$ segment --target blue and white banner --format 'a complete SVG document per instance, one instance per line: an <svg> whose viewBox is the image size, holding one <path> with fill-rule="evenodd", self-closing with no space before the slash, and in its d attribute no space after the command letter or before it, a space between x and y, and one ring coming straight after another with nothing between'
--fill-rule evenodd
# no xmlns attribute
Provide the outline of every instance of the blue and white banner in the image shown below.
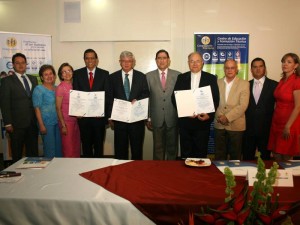
<svg viewBox="0 0 300 225"><path fill-rule="evenodd" d="M38 74L40 67L44 64L52 64L51 49L51 36L49 35L28 34L22 33L16 33L4 32L0 31L0 71L5 71L7 74L11 70L13 70L12 62L11 60L13 55L18 52L22 53L26 56L27 60L27 74Z"/></svg>
<svg viewBox="0 0 300 225"><path fill-rule="evenodd" d="M26 56L27 60L27 73L34 75L38 77L38 73L40 68L43 64L52 64L51 39L50 35L31 34L4 32L0 31L0 69L1 75L0 79L2 79L7 75L13 74L12 56L16 53L22 53ZM1 125L2 146L3 158L5 160L11 160L11 153L9 135L7 135L3 126L1 114L0 113Z"/></svg>
<svg viewBox="0 0 300 225"><path fill-rule="evenodd" d="M228 59L233 59L238 62L239 73L238 76L243 79L248 80L248 65L249 43L249 34L245 33L194 33L195 46L195 50L201 53L203 57L204 63L204 71L211 72L209 73L215 74L220 78L224 76L223 63Z"/></svg>

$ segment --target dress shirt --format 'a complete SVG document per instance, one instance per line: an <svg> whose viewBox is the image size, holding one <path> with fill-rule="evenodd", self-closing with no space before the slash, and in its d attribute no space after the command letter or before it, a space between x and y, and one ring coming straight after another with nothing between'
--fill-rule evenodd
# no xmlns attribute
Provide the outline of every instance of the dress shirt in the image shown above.
<svg viewBox="0 0 300 225"><path fill-rule="evenodd" d="M163 71L159 69L158 69L160 76L160 82L162 78L162 72L166 73L165 74L165 80L167 80L168 68L167 68Z"/></svg>
<svg viewBox="0 0 300 225"><path fill-rule="evenodd" d="M20 80L24 87L24 89L26 89L23 79L21 76L24 76L28 82L30 89L31 91L32 87L32 84L30 80L26 74L20 74L15 72L15 73L17 76L19 80Z"/></svg>
<svg viewBox="0 0 300 225"><path fill-rule="evenodd" d="M198 88L199 86L200 81L201 77L201 71L197 73L191 73L191 90Z"/></svg>
<svg viewBox="0 0 300 225"><path fill-rule="evenodd" d="M93 78L95 78L95 74L96 66L94 69L90 71L87 67L87 73L88 79L89 81L90 77L89 73L92 72L93 74Z"/></svg>
<svg viewBox="0 0 300 225"><path fill-rule="evenodd" d="M257 79L254 78L253 86L252 93L254 93L255 85L257 81L261 82L260 83L259 86L260 90L260 94L263 87L263 85L265 81L265 76L264 76L258 80Z"/></svg>
<svg viewBox="0 0 300 225"><path fill-rule="evenodd" d="M235 78L230 82L228 83L225 77L224 82L226 87L225 92L225 101L227 102L228 97L232 86L234 82Z"/></svg>

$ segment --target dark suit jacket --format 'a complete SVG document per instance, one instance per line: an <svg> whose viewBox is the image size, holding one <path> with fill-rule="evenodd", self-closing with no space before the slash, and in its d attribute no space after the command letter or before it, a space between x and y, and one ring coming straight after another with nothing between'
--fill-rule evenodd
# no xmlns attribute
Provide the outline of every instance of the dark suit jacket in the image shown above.
<svg viewBox="0 0 300 225"><path fill-rule="evenodd" d="M140 71L134 70L133 71L132 84L129 86L131 86L129 99L129 101L135 100L133 99L140 100L146 98L148 98L150 95L148 86L145 74L141 73ZM111 115L114 97L115 98L123 100L127 100L126 97L123 83L122 74L122 70L119 70L109 76L110 80L110 103L109 118Z"/></svg>
<svg viewBox="0 0 300 225"><path fill-rule="evenodd" d="M212 95L214 103L215 111L218 107L219 103L219 91L217 83L217 78L216 76L206 72L202 71L201 73L201 77L199 85L199 87L202 87L210 85L211 87ZM214 117L215 113L209 113L209 120L205 121L201 121L197 118L193 119L188 117L185 117L179 118L179 127L183 127L195 129L209 129L211 123L214 119ZM178 75L177 81L175 85L174 91L181 90L186 90L191 89L191 73L190 71L183 74ZM173 91L172 100L172 101L175 107L176 107L176 102L174 93Z"/></svg>
<svg viewBox="0 0 300 225"><path fill-rule="evenodd" d="M257 135L259 136L264 135L268 137L272 120L273 111L274 111L275 100L273 94L278 82L277 82L266 77L258 103L256 104L253 94L253 86L254 80L249 81L250 83L250 98L248 107L246 111L246 131L248 135Z"/></svg>
<svg viewBox="0 0 300 225"><path fill-rule="evenodd" d="M109 105L109 72L105 70L98 68L96 68L94 76L94 79L92 89L90 89L87 68L85 67L82 68L74 71L73 82L73 89L75 90L89 92L101 91L105 91L105 119L107 119Z"/></svg>
<svg viewBox="0 0 300 225"><path fill-rule="evenodd" d="M31 125L33 120L36 120L34 109L31 96L32 96L33 89L37 86L38 82L36 77L31 75L27 75L30 80L32 85L31 91L31 95L29 98L23 85L16 75L12 75L2 79L1 83L0 92L0 99L1 109L4 125L12 124L14 128L15 127L20 128L25 128Z"/></svg>

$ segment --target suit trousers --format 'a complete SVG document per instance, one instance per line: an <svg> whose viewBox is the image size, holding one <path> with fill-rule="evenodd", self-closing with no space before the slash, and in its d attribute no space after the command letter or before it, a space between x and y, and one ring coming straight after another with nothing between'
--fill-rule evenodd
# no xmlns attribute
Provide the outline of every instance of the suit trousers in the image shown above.
<svg viewBox="0 0 300 225"><path fill-rule="evenodd" d="M208 143L209 139L210 130L208 129L197 129L179 128L180 140L181 154L181 158L186 158L190 157L195 158L206 158L207 156Z"/></svg>
<svg viewBox="0 0 300 225"><path fill-rule="evenodd" d="M144 121L141 121L133 123L126 123L114 121L114 142L115 158L118 159L122 159L126 160L129 159L129 144L130 142L131 155L131 159L134 160L141 160L143 156L143 145L145 133L145 126Z"/></svg>
<svg viewBox="0 0 300 225"><path fill-rule="evenodd" d="M80 135L82 144L82 149L83 157L86 158L98 158L103 157L103 149L105 134L106 129L105 126L105 119L103 118L79 118L78 121L80 131Z"/></svg>
<svg viewBox="0 0 300 225"><path fill-rule="evenodd" d="M31 125L25 128L21 128L13 127L14 131L10 134L11 144L12 154L12 158L13 162L15 162L22 158L23 154L23 147L25 144L25 156L30 157L37 157L38 155L38 129L34 121Z"/></svg>
<svg viewBox="0 0 300 225"><path fill-rule="evenodd" d="M228 154L231 160L239 160L242 158L241 157L243 138L244 131L231 131L224 129L215 129L215 159L218 160L227 160Z"/></svg>
<svg viewBox="0 0 300 225"><path fill-rule="evenodd" d="M270 160L270 153L272 152L267 149L268 141L268 137L264 136L250 135L245 132L244 136L243 147L243 160L255 160L255 156L256 148L261 154L261 158L264 160Z"/></svg>
<svg viewBox="0 0 300 225"><path fill-rule="evenodd" d="M153 127L153 159L156 160L176 160L178 152L178 128L177 126L171 127L167 127L166 123L162 123L164 124L160 127Z"/></svg>

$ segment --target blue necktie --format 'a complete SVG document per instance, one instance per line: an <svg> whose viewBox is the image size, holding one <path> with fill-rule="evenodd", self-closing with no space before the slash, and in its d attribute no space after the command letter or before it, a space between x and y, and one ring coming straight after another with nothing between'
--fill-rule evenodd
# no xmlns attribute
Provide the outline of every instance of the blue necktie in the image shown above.
<svg viewBox="0 0 300 225"><path fill-rule="evenodd" d="M128 79L129 74L125 74L124 87L125 92L127 100L129 100L130 90L129 77Z"/></svg>
<svg viewBox="0 0 300 225"><path fill-rule="evenodd" d="M30 88L29 84L25 76L24 75L20 76L22 77L25 87L26 92L29 97L31 95Z"/></svg>

